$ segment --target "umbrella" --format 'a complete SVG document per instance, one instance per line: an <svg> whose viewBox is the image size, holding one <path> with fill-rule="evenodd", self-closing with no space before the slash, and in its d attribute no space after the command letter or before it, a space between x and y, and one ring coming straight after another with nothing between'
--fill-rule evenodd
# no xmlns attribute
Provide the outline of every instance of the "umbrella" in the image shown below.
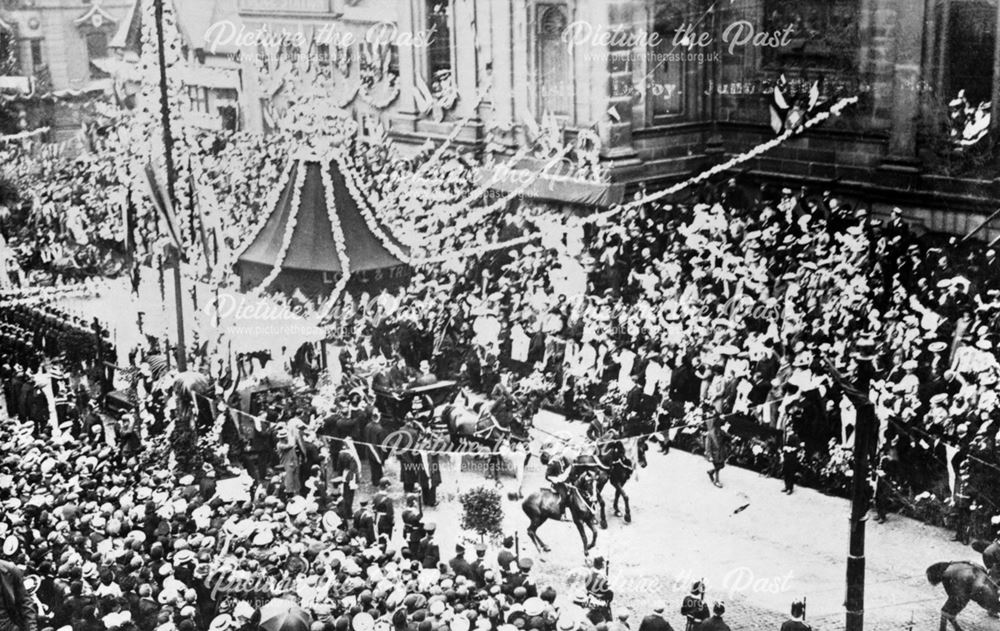
<svg viewBox="0 0 1000 631"><path fill-rule="evenodd" d="M266 631L309 631L312 621L310 616L306 611L290 601L282 599L273 599L260 609L260 628Z"/></svg>

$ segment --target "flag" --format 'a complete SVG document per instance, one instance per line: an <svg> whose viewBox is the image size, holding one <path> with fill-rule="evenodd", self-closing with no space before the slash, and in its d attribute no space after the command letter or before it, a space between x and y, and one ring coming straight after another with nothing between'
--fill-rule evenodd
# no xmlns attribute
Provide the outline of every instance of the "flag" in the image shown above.
<svg viewBox="0 0 1000 631"><path fill-rule="evenodd" d="M558 122L554 114L550 110L546 110L542 123L544 132L549 138L561 138L561 131L559 127Z"/></svg>
<svg viewBox="0 0 1000 631"><path fill-rule="evenodd" d="M536 119L526 106L522 103L520 107L519 116L526 128L529 138L534 139L538 137L541 133L541 130Z"/></svg>
<svg viewBox="0 0 1000 631"><path fill-rule="evenodd" d="M189 194L192 218L197 217L198 225L199 235L204 251L206 263L209 272L212 272L212 265L213 257L206 229L206 223L198 189L197 181L199 172L195 170L195 166L192 159L189 162Z"/></svg>
<svg viewBox="0 0 1000 631"><path fill-rule="evenodd" d="M820 80L816 80L810 88L809 97L808 111L812 111L818 103L820 98L819 81Z"/></svg>
<svg viewBox="0 0 1000 631"><path fill-rule="evenodd" d="M141 181L147 189L147 193L159 216L166 226L169 237L180 253L183 253L183 245L179 229L172 205L172 201L164 188L157 179L155 169L151 161L145 165Z"/></svg>
<svg viewBox="0 0 1000 631"><path fill-rule="evenodd" d="M781 116L781 115L776 109L773 103L770 107L770 125L775 134L780 134L784 126L784 121Z"/></svg>
<svg viewBox="0 0 1000 631"><path fill-rule="evenodd" d="M130 184L126 191L125 202L122 209L123 217L123 224L125 232L124 241L125 255L129 267L131 267L136 247L135 234L136 210L132 198L133 191Z"/></svg>
<svg viewBox="0 0 1000 631"><path fill-rule="evenodd" d="M356 463L360 471L361 466L361 462L360 457L355 444L351 437L347 437L343 441L348 450L349 454Z"/></svg>
<svg viewBox="0 0 1000 631"><path fill-rule="evenodd" d="M431 110L435 100L431 91L422 77L417 75L415 79L415 92L414 96L417 107L423 115Z"/></svg>

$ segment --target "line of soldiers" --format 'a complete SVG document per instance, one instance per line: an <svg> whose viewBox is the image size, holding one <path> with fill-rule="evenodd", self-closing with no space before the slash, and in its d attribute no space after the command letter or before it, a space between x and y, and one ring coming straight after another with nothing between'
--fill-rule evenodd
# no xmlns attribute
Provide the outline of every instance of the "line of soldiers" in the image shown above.
<svg viewBox="0 0 1000 631"><path fill-rule="evenodd" d="M718 601L714 602L710 613L709 607L705 601L705 587L703 582L699 581L693 584L691 591L682 601L681 614L686 618L686 626L685 631L728 631L729 627L722 618L725 612L725 603ZM811 631L811 627L805 623L806 603L804 599L793 601L790 610L791 618L782 624L780 631ZM669 623L665 629L647 628L640 627L640 631L669 631Z"/></svg>

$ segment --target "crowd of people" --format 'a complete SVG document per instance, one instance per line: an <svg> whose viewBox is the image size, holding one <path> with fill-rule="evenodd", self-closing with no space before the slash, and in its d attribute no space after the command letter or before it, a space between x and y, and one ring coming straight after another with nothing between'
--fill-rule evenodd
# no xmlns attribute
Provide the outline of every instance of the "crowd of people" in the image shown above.
<svg viewBox="0 0 1000 631"><path fill-rule="evenodd" d="M898 208L885 217L829 191L795 191L733 179L692 189L670 202L636 202L614 215L580 218L520 197L486 199L468 157L427 150L407 161L387 149L352 140L346 149L385 225L418 228L398 234L416 253L445 256L442 262L420 265L407 288L378 297L380 310L340 309L333 324L347 366L392 357L489 395L502 387L539 393L569 418L617 428L626 437L652 436L706 453L712 483L723 486L722 466L734 461L781 474L788 494L801 481L835 492L845 490L856 431L871 431L874 439L872 491L877 515L938 503L961 540L993 536L1000 512L997 468L1000 272L996 251L915 234ZM312 470L264 489L263 496L234 504L212 499L210 482L232 463L209 459L195 479L137 465L144 451L132 446L116 460L103 435L142 436L143 428L110 430L96 420L49 437L37 409L2 430L7 453L35 453L33 457L5 461L5 530L15 534L9 556L30 568L53 627L94 628L237 628L256 623L253 590L220 600L205 577L265 575L297 598L320 624L357 631L388 617L392 625L426 631L457 624L561 629L553 592L522 587L529 569L502 565L467 578L433 557L433 527L383 532L365 526L378 510L331 510L327 489L339 488L341 507L352 453L324 454L339 482L309 486ZM66 277L121 273L131 155L112 132L93 153L62 164L12 170L21 195L0 226L26 272L48 271L56 284ZM209 214L219 253L235 250L266 211L263 203L295 145L290 137L227 133L205 134L189 145L201 179L192 190L210 192L209 208L178 208L183 225ZM21 406L8 387L56 361L65 367L81 358L61 355L51 329L88 341L102 336L86 323L53 324L60 314L4 307L2 338L8 412ZM288 425L274 470L290 476L307 461L294 419L320 424L322 416L310 400L268 420ZM139 393L129 423L164 425L175 411L153 392L152 381L137 366L128 388ZM136 259L155 257L158 218L146 208L135 226ZM459 256L464 249L536 234L538 241L480 256ZM106 395L110 376L100 374L103 346L84 350ZM879 427L859 428L859 407L872 404ZM204 431L217 425L218 406L208 411Z"/></svg>
<svg viewBox="0 0 1000 631"><path fill-rule="evenodd" d="M884 218L829 191L795 191L764 186L758 191L735 179L699 190L682 203L637 205L623 216L599 223L554 217L552 211L517 200L461 231L464 215L436 219L446 252L542 232L542 247L529 245L472 260L455 258L418 274L390 318L378 318L379 339L388 331L433 331L441 373L457 366L466 382L479 386L483 376L510 372L525 380L537 375L551 387L551 403L569 416L595 416L643 432L652 426L673 435L705 437L716 484L719 466L730 451L743 463L784 474L788 493L798 477L829 491L845 492L858 405L874 403L878 419L873 489L880 519L889 505L922 516L920 504L936 503L963 541L973 536L992 537L1000 498L994 497L996 420L998 274L997 251L916 234L897 208ZM357 352L368 353L370 332L362 328ZM845 391L861 386L865 400L852 400Z"/></svg>

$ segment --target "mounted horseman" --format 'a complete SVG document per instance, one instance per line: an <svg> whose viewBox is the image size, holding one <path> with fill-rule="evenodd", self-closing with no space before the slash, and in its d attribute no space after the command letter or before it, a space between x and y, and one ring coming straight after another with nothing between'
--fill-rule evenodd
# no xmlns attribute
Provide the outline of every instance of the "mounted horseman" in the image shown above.
<svg viewBox="0 0 1000 631"><path fill-rule="evenodd" d="M546 477L552 488L543 488L528 496L521 505L529 520L528 535L539 550L548 551L548 547L540 538L536 530L549 519L562 520L567 510L581 537L585 555L596 545L597 531L595 524L595 513L587 495L596 492L596 472L604 467L592 456L579 456L568 449L556 457L551 457L549 450L543 449L542 460L547 466ZM589 542L585 530L590 530L591 536Z"/></svg>
<svg viewBox="0 0 1000 631"><path fill-rule="evenodd" d="M618 506L620 498L624 501L625 508L624 523L631 523L630 500L624 489L624 485L630 478L635 469L634 464L627 456L627 451L621 440L614 440L605 444L598 456L600 462L606 468L598 476L596 484L596 498L600 507L601 527L607 528L605 509L605 503L602 495L604 487L609 483L615 490L613 502L613 510L615 515L621 515Z"/></svg>

